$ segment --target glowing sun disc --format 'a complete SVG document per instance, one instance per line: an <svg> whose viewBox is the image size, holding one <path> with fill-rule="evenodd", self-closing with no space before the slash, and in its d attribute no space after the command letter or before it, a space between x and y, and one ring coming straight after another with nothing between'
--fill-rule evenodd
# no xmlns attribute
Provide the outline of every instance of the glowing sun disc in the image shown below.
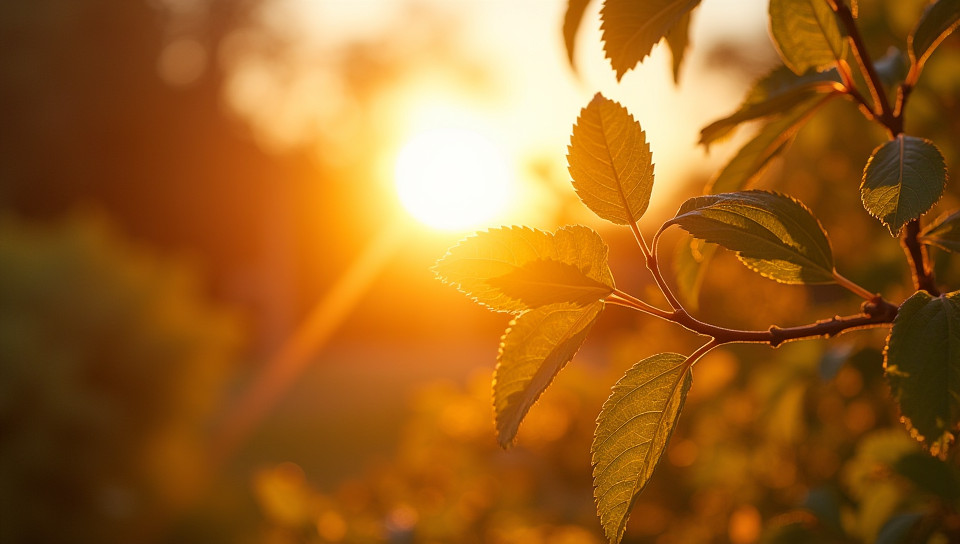
<svg viewBox="0 0 960 544"><path fill-rule="evenodd" d="M506 154L489 139L477 132L465 129L446 128L428 131L420 134L408 142L399 153L395 169L395 178L399 198L405 209L420 221L435 228L453 230L477 226L496 217L506 206L509 197L511 180Z"/></svg>

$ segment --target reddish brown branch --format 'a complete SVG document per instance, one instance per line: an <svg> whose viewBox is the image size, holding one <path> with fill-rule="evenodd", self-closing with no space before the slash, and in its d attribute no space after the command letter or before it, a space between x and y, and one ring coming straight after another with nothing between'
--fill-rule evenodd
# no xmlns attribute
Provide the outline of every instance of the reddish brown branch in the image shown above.
<svg viewBox="0 0 960 544"><path fill-rule="evenodd" d="M898 308L877 295L871 300L864 303L860 314L848 316L838 316L801 326L783 328L772 325L768 330L745 330L731 329L703 322L695 318L682 309L666 314L651 314L680 325L695 333L713 338L716 345L731 343L763 343L775 347L785 342L822 337L832 337L851 330L875 327L892 323L897 314ZM607 301L650 313L647 308L637 307L630 300L619 298Z"/></svg>
<svg viewBox="0 0 960 544"><path fill-rule="evenodd" d="M901 243L910 263L915 289L924 290L933 296L939 296L940 292L936 285L934 275L930 264L927 250L918 240L920 229L919 220L915 219L907 223L901 238Z"/></svg>
<svg viewBox="0 0 960 544"><path fill-rule="evenodd" d="M854 56L858 62L860 69L864 73L867 84L875 102L872 112L877 120L891 133L891 138L903 132L902 116L895 113L887 97L885 88L878 74L854 19L853 15L848 6L843 1L834 1L830 3L845 29L852 44ZM858 101L864 104L866 103L861 96Z"/></svg>

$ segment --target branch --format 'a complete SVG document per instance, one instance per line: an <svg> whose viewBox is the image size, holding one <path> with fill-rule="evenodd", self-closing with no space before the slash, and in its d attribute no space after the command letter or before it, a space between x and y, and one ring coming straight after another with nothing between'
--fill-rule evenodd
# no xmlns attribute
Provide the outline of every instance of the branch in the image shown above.
<svg viewBox="0 0 960 544"><path fill-rule="evenodd" d="M853 53L866 80L870 91L875 103L873 108L873 112L877 119L881 123L891 132L892 137L902 132L902 117L895 115L887 98L884 86L873 64L852 13L849 8L843 1L833 0L829 3L846 30L851 41Z"/></svg>
<svg viewBox="0 0 960 544"><path fill-rule="evenodd" d="M936 285L934 276L926 248L918 240L920 230L919 219L914 219L907 224L901 239L901 243L908 258L912 271L912 275L915 288L919 290L925 290L933 296L939 296L940 292Z"/></svg>
<svg viewBox="0 0 960 544"><path fill-rule="evenodd" d="M703 322L695 318L682 309L671 312L664 312L619 291L609 298L607 302L627 306L678 324L699 335L711 337L710 347L728 343L761 343L776 347L785 342L806 339L835 336L848 331L886 325L892 323L899 309L878 295L863 303L860 314L845 316L838 316L802 326L783 328L773 325L767 330L747 330L731 329Z"/></svg>

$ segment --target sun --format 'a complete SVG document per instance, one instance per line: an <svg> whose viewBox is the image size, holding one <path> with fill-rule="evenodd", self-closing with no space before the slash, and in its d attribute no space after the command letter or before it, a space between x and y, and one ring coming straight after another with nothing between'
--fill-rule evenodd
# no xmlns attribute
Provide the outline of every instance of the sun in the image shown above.
<svg viewBox="0 0 960 544"><path fill-rule="evenodd" d="M511 192L511 178L507 154L489 138L474 130L459 128L444 128L426 131L412 138L401 150L397 158L395 169L396 186L400 201L406 210L420 221L432 227L445 230L460 230L479 226L493 219L506 208Z"/></svg>

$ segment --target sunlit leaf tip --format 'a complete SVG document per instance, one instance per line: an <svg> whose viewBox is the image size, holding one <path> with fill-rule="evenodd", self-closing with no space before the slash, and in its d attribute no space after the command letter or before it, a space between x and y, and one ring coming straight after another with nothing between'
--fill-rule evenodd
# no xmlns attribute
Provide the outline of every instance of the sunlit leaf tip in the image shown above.
<svg viewBox="0 0 960 544"><path fill-rule="evenodd" d="M919 290L901 305L888 338L884 356L885 373L902 414L902 419L913 437L923 442L933 455L944 456L960 426L960 291L936 297Z"/></svg>
<svg viewBox="0 0 960 544"><path fill-rule="evenodd" d="M635 364L616 384L601 411L591 451L593 467L594 491L599 517L608 540L613 544L619 543L622 539L631 508L639 495L650 480L675 427L692 379L687 357L673 353L662 353L647 358Z"/></svg>
<svg viewBox="0 0 960 544"><path fill-rule="evenodd" d="M699 4L701 0L648 0L644 1L626 0L606 0L601 11L601 29L605 55L609 59L619 81L627 71L633 68L647 56L655 45L682 21L683 17Z"/></svg>
<svg viewBox="0 0 960 544"><path fill-rule="evenodd" d="M616 224L627 225L636 223L645 212L649 204L654 178L654 167L650 150L642 127L623 106L597 93L588 105L582 109L573 129L567 157L569 171L575 191L583 203L600 217Z"/></svg>
<svg viewBox="0 0 960 544"><path fill-rule="evenodd" d="M861 186L861 196L864 208L886 225L893 236L897 236L905 224L927 212L941 197L946 183L946 166L942 155L935 145L926 139L901 134L892 140L876 148L865 166Z"/></svg>
<svg viewBox="0 0 960 544"><path fill-rule="evenodd" d="M779 66L763 77L754 82L747 96L735 112L706 126L701 130L699 143L709 149L709 145L726 137L741 124L754 119L777 116L790 117L790 110L804 103L809 105L801 111L806 114L818 101L809 100L820 93L839 93L839 79L836 69L823 72L810 71L798 76L785 66Z"/></svg>
<svg viewBox="0 0 960 544"><path fill-rule="evenodd" d="M508 448L514 439L520 424L528 411L557 374L573 357L580 348L603 308L603 302L597 301L583 307L570 304L551 305L526 312L514 319L501 339L498 361L493 383L493 399L498 440L501 447Z"/></svg>
<svg viewBox="0 0 960 544"><path fill-rule="evenodd" d="M434 265L434 271L441 280L455 287L478 303L496 311L516 313L552 303L569 302L583 305L603 298L614 289L614 281L607 262L607 246L595 231L583 226L575 225L560 228L554 233L523 227L501 227L479 232L466 238L453 247Z"/></svg>
<svg viewBox="0 0 960 544"><path fill-rule="evenodd" d="M923 13L915 29L908 37L908 52L915 71L919 70L936 47L960 25L960 0L939 0L930 4Z"/></svg>

